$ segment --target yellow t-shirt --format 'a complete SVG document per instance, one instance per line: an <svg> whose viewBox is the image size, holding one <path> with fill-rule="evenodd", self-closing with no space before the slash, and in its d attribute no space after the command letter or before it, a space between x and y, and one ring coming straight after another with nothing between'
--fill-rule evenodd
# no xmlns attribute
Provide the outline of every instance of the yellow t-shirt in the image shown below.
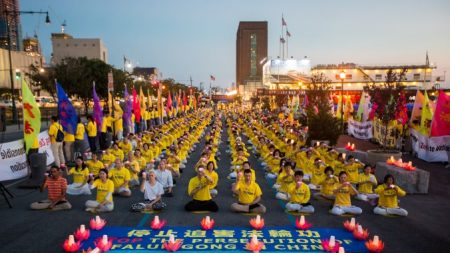
<svg viewBox="0 0 450 253"><path fill-rule="evenodd" d="M108 165L112 164L115 161L116 157L110 152L112 151L108 151L111 153L106 153L102 155L102 161L104 164L108 164Z"/></svg>
<svg viewBox="0 0 450 253"><path fill-rule="evenodd" d="M335 194L336 196L335 200L334 205L341 206L351 206L351 201L350 196L356 194L351 186L346 186L342 188ZM336 188L340 187L340 183L339 183L335 186Z"/></svg>
<svg viewBox="0 0 450 253"><path fill-rule="evenodd" d="M325 179L326 175L324 172L324 167L322 166L318 167L314 165L312 170L312 174L311 183L315 185L318 185Z"/></svg>
<svg viewBox="0 0 450 253"><path fill-rule="evenodd" d="M238 182L235 189L238 191L238 199L239 203L244 204L249 204L253 202L256 198L262 195L262 191L257 183L252 181L249 186L244 182Z"/></svg>
<svg viewBox="0 0 450 253"><path fill-rule="evenodd" d="M61 125L59 123L55 122L49 128L48 133L50 137L51 143L56 143L56 138L58 131L59 130L63 131L63 129Z"/></svg>
<svg viewBox="0 0 450 253"><path fill-rule="evenodd" d="M97 194L96 201L100 203L102 203L105 199L109 192L111 194L107 200L112 203L113 202L113 198L112 195L114 191L114 183L109 179L107 179L105 183L100 179L98 179L94 181L93 186L97 188Z"/></svg>
<svg viewBox="0 0 450 253"><path fill-rule="evenodd" d="M87 181L87 177L89 176L89 171L87 168L85 169L78 170L74 167L70 169L68 174L71 175L73 175L73 183L83 184L84 183Z"/></svg>
<svg viewBox="0 0 450 253"><path fill-rule="evenodd" d="M64 131L64 141L67 142L73 142L75 141L75 137L74 135Z"/></svg>
<svg viewBox="0 0 450 253"><path fill-rule="evenodd" d="M287 193L293 182L294 184L294 173L292 170L292 175L288 176L285 170L284 170L278 175L277 180L277 184L280 184L281 187L279 189L280 192L284 192Z"/></svg>
<svg viewBox="0 0 450 253"><path fill-rule="evenodd" d="M115 129L114 129L117 134L119 131L123 131L123 121L122 117L119 117L114 120L114 125Z"/></svg>
<svg viewBox="0 0 450 253"><path fill-rule="evenodd" d="M124 159L124 152L120 149L114 150L116 149L112 149L111 148L110 153L115 156L115 159L119 158L122 162Z"/></svg>
<svg viewBox="0 0 450 253"><path fill-rule="evenodd" d="M358 183L358 179L359 169L361 166L361 165L357 163L352 163L354 164L349 164L344 166L343 170L347 173L348 177L348 181L354 184Z"/></svg>
<svg viewBox="0 0 450 253"><path fill-rule="evenodd" d="M218 181L218 175L214 170L211 172L208 171L210 170L205 170L205 175L209 176L213 181L214 182L210 185L210 189L214 189L217 185Z"/></svg>
<svg viewBox="0 0 450 253"><path fill-rule="evenodd" d="M88 160L86 163L87 167L88 165L89 170L93 175L97 176L99 172L100 169L104 168L104 163L98 160L95 162L92 160Z"/></svg>
<svg viewBox="0 0 450 253"><path fill-rule="evenodd" d="M397 192L393 189L389 188L386 184L381 184L383 185L379 185L375 190L375 194L376 192L379 196L378 206L388 208L397 208L398 206L398 201L397 197L399 196L402 197L406 195L406 192L399 187L395 185L394 187L396 188Z"/></svg>
<svg viewBox="0 0 450 253"><path fill-rule="evenodd" d="M126 143L122 142L120 143L119 144L119 148L125 153L123 154L128 154L131 150L132 152L132 144L130 142Z"/></svg>
<svg viewBox="0 0 450 253"><path fill-rule="evenodd" d="M210 182L204 177L203 176L200 180L197 176L190 179L188 187L188 194L190 195L193 190L198 186L200 185L203 187L193 195L193 199L195 200L202 201L207 201L212 199L211 195L210 194Z"/></svg>
<svg viewBox="0 0 450 253"><path fill-rule="evenodd" d="M369 173L369 175L363 174L365 173L360 173L358 179L358 191L361 193L373 193L373 185L376 185L377 183L375 176ZM371 183L362 183L365 182L368 181L373 182Z"/></svg>
<svg viewBox="0 0 450 253"><path fill-rule="evenodd" d="M121 187L124 183L125 181L129 181L131 176L129 170L123 167L121 168L116 168L112 169L109 173L110 178L114 184L114 187L117 188ZM128 188L128 184L124 187Z"/></svg>
<svg viewBox="0 0 450 253"><path fill-rule="evenodd" d="M310 198L310 190L307 184L303 183L298 187L298 189L296 184L293 184L289 187L288 192L290 196L290 202L293 203L304 204L309 202Z"/></svg>
<svg viewBox="0 0 450 253"><path fill-rule="evenodd" d="M87 125L87 132L89 137L96 137L97 135L97 125L95 121L89 121Z"/></svg>
<svg viewBox="0 0 450 253"><path fill-rule="evenodd" d="M77 126L75 137L76 140L82 140L84 139L85 129L84 125L82 123L78 123Z"/></svg>
<svg viewBox="0 0 450 253"><path fill-rule="evenodd" d="M129 171L130 171L130 175L132 179L138 179L138 173L140 172L140 168L139 164L137 160L134 160L130 162L130 165L131 167Z"/></svg>
<svg viewBox="0 0 450 253"><path fill-rule="evenodd" d="M333 192L337 183L339 182L338 178L336 176L332 175L333 177L326 176L326 177L320 184L322 188L321 189L321 193L325 195L333 195Z"/></svg>

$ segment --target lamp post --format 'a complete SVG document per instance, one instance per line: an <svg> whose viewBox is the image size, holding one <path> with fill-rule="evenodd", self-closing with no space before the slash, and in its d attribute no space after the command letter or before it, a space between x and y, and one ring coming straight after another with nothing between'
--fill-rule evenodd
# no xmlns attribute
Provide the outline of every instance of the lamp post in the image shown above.
<svg viewBox="0 0 450 253"><path fill-rule="evenodd" d="M344 81L346 77L346 73L342 70L340 74L339 73L339 77L341 81L341 108L340 106L341 112L341 123L342 133L344 133L344 124L343 105L343 101Z"/></svg>
<svg viewBox="0 0 450 253"><path fill-rule="evenodd" d="M45 24L50 24L50 19L48 13L48 11L16 11L14 10L12 11L5 9L4 12L6 20L6 27L7 33L8 47L9 69L11 88L12 111L13 120L13 124L16 124L18 122L17 109L15 104L14 91L14 73L12 63L12 52L11 54L12 48L11 33L9 25L10 15L17 16L23 14L46 14Z"/></svg>

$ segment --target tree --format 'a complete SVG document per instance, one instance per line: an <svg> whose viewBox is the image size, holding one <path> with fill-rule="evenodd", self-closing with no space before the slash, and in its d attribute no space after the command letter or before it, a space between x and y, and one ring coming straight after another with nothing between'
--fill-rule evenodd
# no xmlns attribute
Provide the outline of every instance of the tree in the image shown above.
<svg viewBox="0 0 450 253"><path fill-rule="evenodd" d="M369 94L371 98L372 108L371 117L375 117L379 118L382 122L386 130L384 133L384 140L381 144L384 150L388 149L387 148L387 143L388 125L390 121L395 119L395 115L398 103L401 102L400 96L404 89L404 86L402 82L406 80L407 69L403 69L399 71L394 71L393 69L389 69L386 73L385 80L384 84L378 85L374 83L369 84L364 88Z"/></svg>
<svg viewBox="0 0 450 253"><path fill-rule="evenodd" d="M308 97L309 103L306 108L308 129L308 138L307 142L309 143L313 140L329 140L331 145L335 145L341 132L341 125L339 120L332 115L330 102L329 98L332 87L331 82L323 73L315 74L311 77L311 82L307 86L306 94Z"/></svg>

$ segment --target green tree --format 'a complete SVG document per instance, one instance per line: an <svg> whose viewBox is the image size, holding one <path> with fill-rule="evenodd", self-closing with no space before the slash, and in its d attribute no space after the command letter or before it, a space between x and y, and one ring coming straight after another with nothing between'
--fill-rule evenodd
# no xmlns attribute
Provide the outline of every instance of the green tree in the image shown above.
<svg viewBox="0 0 450 253"><path fill-rule="evenodd" d="M307 143L309 143L313 140L329 140L331 145L335 145L341 132L341 128L340 121L332 115L330 101L329 99L332 87L331 82L323 73L319 74L316 74L311 77L311 82L307 86L306 94L308 97L309 103L306 108L308 129L308 138Z"/></svg>

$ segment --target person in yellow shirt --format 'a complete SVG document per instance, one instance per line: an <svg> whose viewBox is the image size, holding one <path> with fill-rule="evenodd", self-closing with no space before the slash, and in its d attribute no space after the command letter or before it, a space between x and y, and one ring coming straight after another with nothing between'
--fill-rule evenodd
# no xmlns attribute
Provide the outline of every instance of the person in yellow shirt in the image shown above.
<svg viewBox="0 0 450 253"><path fill-rule="evenodd" d="M122 115L118 114L117 114L114 119L114 126L115 136L117 140L121 141L123 138L123 131L124 133L123 124L123 120Z"/></svg>
<svg viewBox="0 0 450 253"><path fill-rule="evenodd" d="M289 198L288 191L291 185L295 182L294 173L295 163L294 163L290 161L285 161L284 166L283 164L282 169L277 178L276 184L273 185L273 189L274 188L278 191L276 195L277 200L278 199L287 201Z"/></svg>
<svg viewBox="0 0 450 253"><path fill-rule="evenodd" d="M133 154L134 153L130 151L127 156L127 160L125 163L125 167L129 170L130 174L130 180L129 185L132 186L136 186L140 184L139 179L139 174L141 170L139 163L135 158Z"/></svg>
<svg viewBox="0 0 450 253"><path fill-rule="evenodd" d="M89 115L88 117L88 121L86 129L87 130L88 138L90 149L91 152L96 152L97 150L96 142L97 132L97 125L92 115Z"/></svg>
<svg viewBox="0 0 450 253"><path fill-rule="evenodd" d="M128 186L131 177L130 175L130 171L124 167L122 162L120 159L116 159L115 163L114 168L111 169L109 173L112 181L113 181L114 185L114 194L116 194L120 195L124 197L129 197L131 196L131 192Z"/></svg>
<svg viewBox="0 0 450 253"><path fill-rule="evenodd" d="M261 214L266 212L266 207L260 203L262 192L258 184L251 180L252 174L250 169L246 169L243 174L244 178L244 181L241 180L242 175L239 173L236 179L237 181L232 190L238 197L238 203L233 203L231 206L231 210L235 212L254 213L259 213Z"/></svg>
<svg viewBox="0 0 450 253"><path fill-rule="evenodd" d="M105 167L109 167L112 163L113 164L116 158L111 152L111 149L107 149L103 151L102 154L101 160L103 164Z"/></svg>
<svg viewBox="0 0 450 253"><path fill-rule="evenodd" d="M110 151L111 154L115 156L115 158L119 158L122 162L124 159L124 153L119 147L119 145L116 141L113 145L113 147Z"/></svg>
<svg viewBox="0 0 450 253"><path fill-rule="evenodd" d="M320 189L320 184L325 178L325 172L324 174L325 167L325 163L319 158L315 158L313 167L312 168L312 174L311 181L309 185L310 189L312 190L316 190Z"/></svg>
<svg viewBox="0 0 450 253"><path fill-rule="evenodd" d="M92 160L88 160L86 163L87 166L89 170L89 172L93 174L93 176L97 177L100 170L101 169L102 169L105 167L103 163L103 162L98 160L98 156L97 153L92 153Z"/></svg>
<svg viewBox="0 0 450 253"><path fill-rule="evenodd" d="M314 194L315 199L316 198L320 197L324 198L328 200L334 200L335 196L333 192L335 189L336 184L340 181L339 180L335 175L334 177L334 171L332 167L331 166L327 166L324 171L325 175L325 179L320 183L321 189L320 187L320 192Z"/></svg>
<svg viewBox="0 0 450 253"><path fill-rule="evenodd" d="M108 177L108 170L102 168L99 173L99 178L94 181L93 182L90 188L93 189L97 188L97 195L96 200L90 200L86 201L85 206L87 211L95 213L100 212L109 212L113 211L114 207L113 196L114 188L114 184Z"/></svg>
<svg viewBox="0 0 450 253"><path fill-rule="evenodd" d="M343 170L339 175L339 182L336 187L336 188L333 192L335 195L335 201L333 207L330 211L331 214L338 215L342 215L346 213L350 214L354 214L358 215L362 213L362 209L351 204L351 195L355 195L359 193L347 179L347 173Z"/></svg>
<svg viewBox="0 0 450 253"><path fill-rule="evenodd" d="M58 117L56 116L52 116L51 119L51 124L49 128L48 133L50 137L51 144L51 148L55 161L56 166L60 167L62 165L60 164L65 164L65 162L63 150L63 140L57 141L57 136L59 131L63 132L63 128L58 122Z"/></svg>
<svg viewBox="0 0 450 253"><path fill-rule="evenodd" d="M314 208L309 202L311 194L308 185L302 182L303 178L303 171L295 171L294 175L295 183L290 185L288 191L289 201L286 205L286 210L304 213L314 213Z"/></svg>
<svg viewBox="0 0 450 253"><path fill-rule="evenodd" d="M130 141L129 142L128 138L124 138L120 143L119 141L119 147L123 152L124 154L128 154L131 150L132 152L132 145Z"/></svg>
<svg viewBox="0 0 450 253"><path fill-rule="evenodd" d="M85 150L84 149L84 143L85 131L85 127L81 121L80 117L78 117L77 130L76 128L75 136L74 151L77 155L78 156L83 154Z"/></svg>
<svg viewBox="0 0 450 253"><path fill-rule="evenodd" d="M110 139L112 131L112 124L113 120L108 111L105 111L103 116L102 121L100 137L100 145L101 151L110 147L110 141L107 141ZM109 138L108 136L109 134Z"/></svg>
<svg viewBox="0 0 450 253"><path fill-rule="evenodd" d="M379 196L378 206L373 209L374 213L380 215L390 215L407 216L408 214L407 210L403 209L398 206L398 197L402 197L406 195L406 192L399 187L400 186L395 185L395 180L393 176L388 173L384 178L383 184L379 185L375 190L375 191Z"/></svg>
<svg viewBox="0 0 450 253"><path fill-rule="evenodd" d="M66 160L68 163L72 163L74 160L74 149L75 135L68 132L64 131L64 153Z"/></svg>
<svg viewBox="0 0 450 253"><path fill-rule="evenodd" d="M371 173L372 169L370 165L365 165L362 173L359 174L358 183L358 191L359 193L355 198L359 200L365 201L369 201L378 198L378 195L373 192L373 187L377 186L377 181L375 176Z"/></svg>
<svg viewBox="0 0 450 253"><path fill-rule="evenodd" d="M218 183L218 179L219 179L217 172L215 170L214 162L210 161L209 161L207 165L207 170L205 171L205 175L211 178L213 182L210 186L210 193L212 197L214 197L218 195L218 192L216 188Z"/></svg>
<svg viewBox="0 0 450 253"><path fill-rule="evenodd" d="M363 168L364 165L357 160L351 155L349 155L348 158L347 163L344 165L343 170L344 171L347 173L349 182L355 185L358 183L359 171L359 169Z"/></svg>
<svg viewBox="0 0 450 253"><path fill-rule="evenodd" d="M188 195L193 199L185 205L185 210L190 212L195 211L206 211L217 212L218 208L217 204L213 201L210 192L210 187L213 183L213 181L210 177L205 174L205 168L202 166L197 169L197 176L190 179L188 187Z"/></svg>
<svg viewBox="0 0 450 253"><path fill-rule="evenodd" d="M73 177L73 183L67 186L67 194L72 195L90 195L91 193L88 183L89 177L89 171L86 165L83 160L83 157L80 156L75 159L76 166L72 168L68 171L66 166L66 174L68 175L72 175Z"/></svg>

